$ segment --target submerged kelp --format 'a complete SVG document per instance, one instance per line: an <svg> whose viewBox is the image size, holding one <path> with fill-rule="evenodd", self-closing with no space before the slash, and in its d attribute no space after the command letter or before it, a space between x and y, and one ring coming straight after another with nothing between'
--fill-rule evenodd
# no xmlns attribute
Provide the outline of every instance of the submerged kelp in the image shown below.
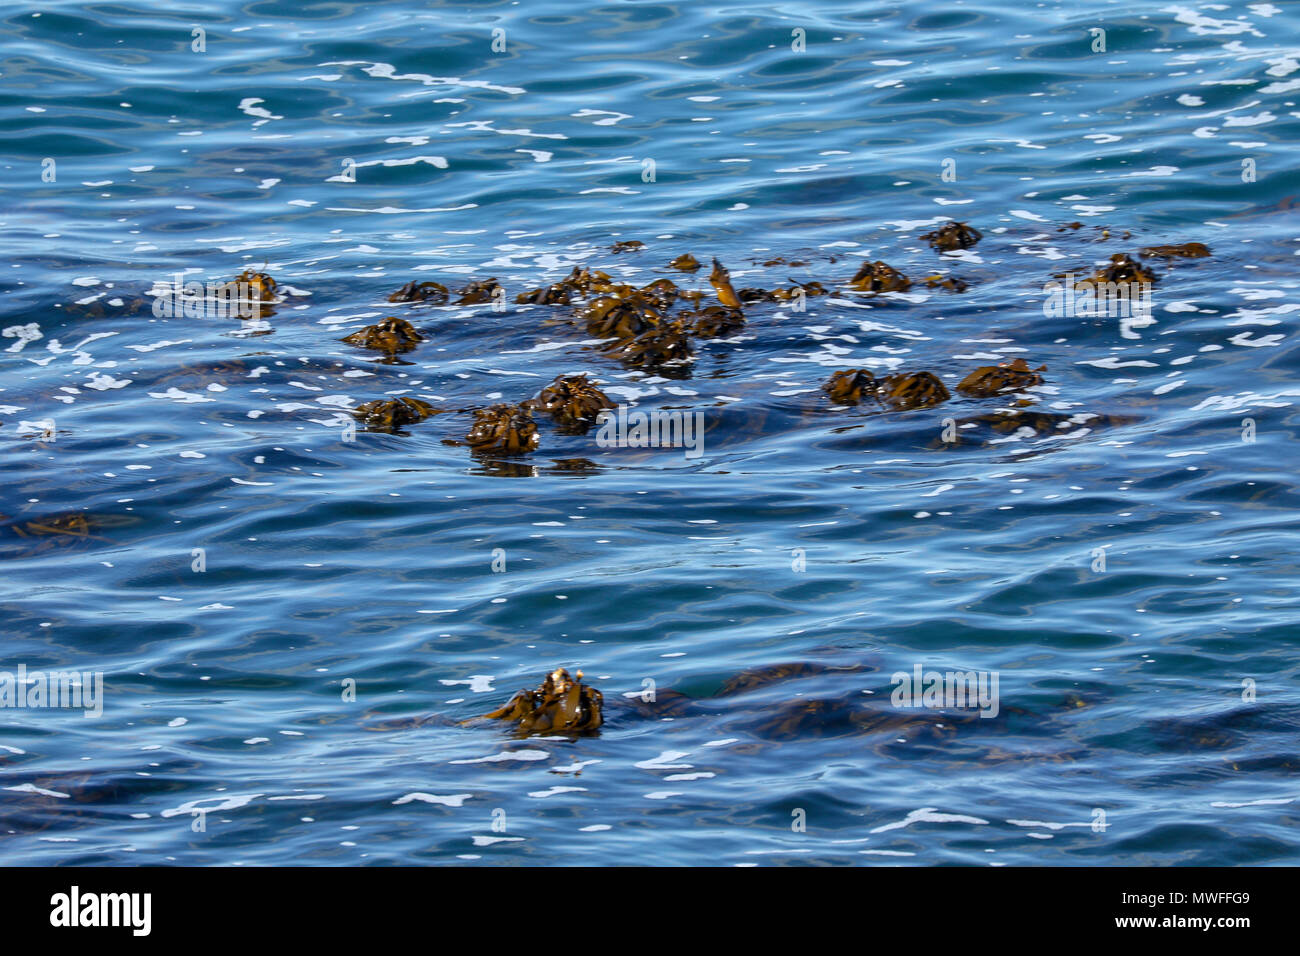
<svg viewBox="0 0 1300 956"><path fill-rule="evenodd" d="M108 540L94 535L98 523L93 517L83 512L71 512L47 517L14 522L3 526L6 531L19 538L33 538L44 539L43 543L33 542L33 550L39 551L93 539Z"/></svg>
<svg viewBox="0 0 1300 956"><path fill-rule="evenodd" d="M1140 250L1140 255L1144 257L1167 258L1202 258L1211 256L1211 250L1200 242L1189 242L1179 245L1162 245L1146 247Z"/></svg>
<svg viewBox="0 0 1300 956"><path fill-rule="evenodd" d="M498 719L514 723L517 731L524 735L546 733L588 733L596 731L603 723L603 695L598 689L582 683L583 673L579 670L573 678L563 667L547 675L542 684L536 690L522 689L502 707L483 716L489 719Z"/></svg>

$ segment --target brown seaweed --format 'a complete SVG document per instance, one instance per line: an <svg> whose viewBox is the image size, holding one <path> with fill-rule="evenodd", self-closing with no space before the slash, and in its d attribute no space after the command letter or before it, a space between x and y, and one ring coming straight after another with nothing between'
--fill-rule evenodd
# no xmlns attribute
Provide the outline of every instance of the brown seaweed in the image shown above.
<svg viewBox="0 0 1300 956"><path fill-rule="evenodd" d="M417 282L412 280L387 297L387 301L395 303L420 302L429 301L445 303L450 295L446 286L436 282L431 281Z"/></svg>
<svg viewBox="0 0 1300 956"><path fill-rule="evenodd" d="M461 298L457 300L456 305L489 303L500 296L504 297L504 291L495 278L473 281L457 291Z"/></svg>
<svg viewBox="0 0 1300 956"><path fill-rule="evenodd" d="M1196 242L1189 242L1179 245L1163 245L1146 247L1140 250L1140 255L1144 257L1167 258L1198 258L1209 257L1211 253L1210 249L1202 243Z"/></svg>
<svg viewBox="0 0 1300 956"><path fill-rule="evenodd" d="M1145 265L1132 259L1126 254L1113 254L1110 258L1110 264L1097 272L1086 281L1095 283L1155 282L1157 278ZM1082 283L1076 283L1076 287Z"/></svg>
<svg viewBox="0 0 1300 956"><path fill-rule="evenodd" d="M585 434L602 410L617 408L616 404L583 374L571 376L559 376L549 385L542 389L537 398L524 402L524 406L537 408L551 415L560 427L562 432Z"/></svg>
<svg viewBox="0 0 1300 956"><path fill-rule="evenodd" d="M975 397L989 397L1007 391L1017 391L1043 383L1043 378L1038 372L1046 370L1046 365L1041 366L1037 369L1031 369L1025 359L1017 358L1012 363L995 366L981 366L970 373L957 384L957 390Z"/></svg>
<svg viewBox="0 0 1300 956"><path fill-rule="evenodd" d="M925 281L928 286L940 288L957 293L965 292L969 287L969 283L960 277L954 276L949 276L945 277L938 274L926 277Z"/></svg>
<svg viewBox="0 0 1300 956"><path fill-rule="evenodd" d="M561 304L566 305L570 304L571 291L569 286L562 283L556 283L549 286L535 289L519 294L516 298L516 303L523 304L527 303L536 304Z"/></svg>
<svg viewBox="0 0 1300 956"><path fill-rule="evenodd" d="M851 287L859 291L878 292L899 292L907 290L911 285L910 278L882 261L864 263L849 283Z"/></svg>
<svg viewBox="0 0 1300 956"><path fill-rule="evenodd" d="M362 404L351 413L370 430L396 433L406 425L418 423L437 411L426 402L408 397L400 397L396 399L378 399Z"/></svg>
<svg viewBox="0 0 1300 956"><path fill-rule="evenodd" d="M822 388L834 403L843 405L860 403L864 396L876 397L877 381L870 371L863 369L848 369L835 372Z"/></svg>
<svg viewBox="0 0 1300 956"><path fill-rule="evenodd" d="M342 338L341 341L363 348L385 352L390 354L403 353L413 350L419 342L424 341L424 337L407 321L399 318L391 317L385 320L352 333Z"/></svg>
<svg viewBox="0 0 1300 956"><path fill-rule="evenodd" d="M929 242L934 249L942 252L970 248L980 241L982 235L977 229L961 222L950 221L931 233L924 234L920 238Z"/></svg>
<svg viewBox="0 0 1300 956"><path fill-rule="evenodd" d="M742 305L741 301L738 297L731 282L728 270L717 259L713 258L713 269L709 280L717 295L719 302L725 307L735 309L741 309Z"/></svg>
<svg viewBox="0 0 1300 956"><path fill-rule="evenodd" d="M564 668L559 668L546 676L542 684L535 690L521 689L503 707L482 716L486 718L515 722L517 731L523 734L592 732L603 724L603 695L598 689L582 683L583 673L579 670L573 678Z"/></svg>
<svg viewBox="0 0 1300 956"><path fill-rule="evenodd" d="M899 410L930 407L941 403L951 397L949 391L935 375L927 371L910 373L898 373L887 376L880 381L877 394L883 402Z"/></svg>
<svg viewBox="0 0 1300 956"><path fill-rule="evenodd" d="M498 403L488 407L473 410L474 422L465 438L475 453L524 454L535 450L539 443L537 428L528 409L515 405Z"/></svg>
<svg viewBox="0 0 1300 956"><path fill-rule="evenodd" d="M692 358L693 351L685 326L679 320L665 325L654 327L630 339L621 340L607 350L608 354L632 368L654 368L671 362L683 362Z"/></svg>
<svg viewBox="0 0 1300 956"><path fill-rule="evenodd" d="M717 306L711 306L702 310L689 321L689 328L692 333L703 338L713 338L731 335L742 330L745 325L745 316L740 310Z"/></svg>

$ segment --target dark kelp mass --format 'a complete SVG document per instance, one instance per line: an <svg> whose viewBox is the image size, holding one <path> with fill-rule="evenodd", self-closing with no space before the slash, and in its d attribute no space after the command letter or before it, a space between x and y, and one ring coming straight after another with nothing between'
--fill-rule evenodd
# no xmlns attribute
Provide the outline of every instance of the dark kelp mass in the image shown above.
<svg viewBox="0 0 1300 956"><path fill-rule="evenodd" d="M584 434L595 421L600 411L615 408L616 404L595 385L588 380L585 374L557 377L554 382L542 389L537 398L520 403L526 407L534 407L551 415L562 432Z"/></svg>
<svg viewBox="0 0 1300 956"><path fill-rule="evenodd" d="M345 336L341 341L364 348L394 354L407 352L413 350L419 342L424 341L424 336L417 332L406 320L390 317L384 321Z"/></svg>
<svg viewBox="0 0 1300 956"><path fill-rule="evenodd" d="M582 683L583 673L578 670L574 678L562 667L547 675L542 684L535 690L524 689L519 691L503 707L482 716L486 718L513 722L518 732L525 735L530 734L576 732L593 732L603 724L603 696L599 690Z"/></svg>
<svg viewBox="0 0 1300 956"><path fill-rule="evenodd" d="M529 410L516 405L498 403L485 408L473 410L474 422L465 438L474 452L513 455L525 454L536 449L539 442L536 425L532 418Z"/></svg>
<svg viewBox="0 0 1300 956"><path fill-rule="evenodd" d="M435 411L431 405L424 401L406 397L390 400L374 400L363 404L353 411L353 415L370 430L396 433L404 426L422 421Z"/></svg>
<svg viewBox="0 0 1300 956"><path fill-rule="evenodd" d="M1002 392L1020 390L1043 383L1043 378L1037 373L1046 370L1046 366L1041 366L1037 369L1030 369L1024 358L1017 358L1012 363L995 366L983 366L968 374L957 386L958 391L977 397L988 397Z"/></svg>
<svg viewBox="0 0 1300 956"><path fill-rule="evenodd" d="M982 238L982 234L976 229L960 222L950 221L931 233L924 234L920 238L929 242L934 249L942 252L973 247Z"/></svg>
<svg viewBox="0 0 1300 956"><path fill-rule="evenodd" d="M563 279L515 295L516 304L562 310L558 322L582 329L602 342L585 348L632 371L673 379L690 378L698 340L727 339L749 331L745 308L767 304L786 305L794 312L803 311L806 299L833 294L818 281L789 279L789 286L734 288L729 270L715 256L707 281L718 301L707 304L705 291L681 288L670 278L658 278L638 287L591 266L575 266ZM616 409L617 405L585 373L558 377L533 396L461 411L473 415L465 441L477 456L523 456L541 445L540 429L532 414L539 412L560 435L587 435L601 411ZM882 412L931 408L952 398L948 386L932 371L895 372L880 377L864 367L838 370L820 387L833 405L852 406L868 403ZM495 277L470 281L451 293L447 284L435 281L410 281L388 296L388 301L453 306L491 304L494 311L504 311L505 291ZM1024 358L967 371L954 388L969 399L992 398L1042 385L1044 366L1032 369ZM375 399L358 406L352 413L368 430L395 434L443 410L417 398ZM385 354L385 363L417 349L427 338L406 319L392 316L344 336L342 342ZM906 274L881 260L863 261L850 279L841 281L840 290L875 293L904 292L913 284ZM1143 262L1121 252L1082 283L1154 282L1157 276ZM970 248L983 238L978 228L951 220L921 237L941 252ZM1201 258L1211 254L1204 244L1143 246L1141 256L1154 258ZM261 293L274 297L279 284L265 272L246 269L236 277ZM927 286L959 293L969 286L964 278L932 274L923 279ZM691 273L702 267L693 254L683 253L662 268ZM616 242L614 253L640 253L646 246L637 240ZM766 267L807 265L807 261L776 256L761 262ZM1005 411L986 420L1000 429L1008 422ZM580 458L567 460L588 471L600 467ZM1066 223L1061 230L1082 228L1080 223ZM1110 231L1098 226L1103 241ZM1055 418L1045 426L1057 430Z"/></svg>

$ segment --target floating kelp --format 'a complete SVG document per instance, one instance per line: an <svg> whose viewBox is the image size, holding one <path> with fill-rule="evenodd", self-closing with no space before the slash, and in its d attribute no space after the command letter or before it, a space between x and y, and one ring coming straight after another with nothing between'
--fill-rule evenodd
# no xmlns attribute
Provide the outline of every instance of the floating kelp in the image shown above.
<svg viewBox="0 0 1300 956"><path fill-rule="evenodd" d="M365 425L369 430L396 433L404 426L417 423L434 414L436 410L426 402L408 397L402 397L395 399L379 399L362 404L352 411L353 416Z"/></svg>
<svg viewBox="0 0 1300 956"><path fill-rule="evenodd" d="M835 372L822 388L834 403L846 405L860 403L864 396L876 397L877 381L870 371L863 369L847 369Z"/></svg>
<svg viewBox="0 0 1300 956"><path fill-rule="evenodd" d="M713 269L709 280L717 295L719 301L724 307L741 310L742 304L731 283L728 271L717 258L713 258Z"/></svg>
<svg viewBox="0 0 1300 956"><path fill-rule="evenodd" d="M561 304L566 305L570 304L571 289L562 283L556 283L549 286L536 289L520 294L516 297L516 303L547 304Z"/></svg>
<svg viewBox="0 0 1300 956"><path fill-rule="evenodd" d="M504 291L495 278L473 281L456 292L462 297L456 301L455 305L478 304L489 303L499 298L504 302Z"/></svg>
<svg viewBox="0 0 1300 956"><path fill-rule="evenodd" d="M703 338L713 338L731 335L742 330L745 325L745 316L740 310L717 306L709 306L687 320L692 333ZM687 312L681 316L689 316Z"/></svg>
<svg viewBox="0 0 1300 956"><path fill-rule="evenodd" d="M739 290L737 294L742 303L748 304L754 302L782 302L827 294L823 286L817 282L800 283L790 280L792 284L790 288L778 288L770 290L766 290L759 288L746 288Z"/></svg>
<svg viewBox="0 0 1300 956"><path fill-rule="evenodd" d="M633 338L621 340L607 350L608 354L632 368L655 368L669 363L684 362L692 358L693 350L684 325L678 320L666 325L652 328Z"/></svg>
<svg viewBox="0 0 1300 956"><path fill-rule="evenodd" d="M633 296L662 311L671 308L682 293L672 281L666 278L662 278L653 281L635 292Z"/></svg>
<svg viewBox="0 0 1300 956"><path fill-rule="evenodd" d="M611 248L612 254L620 254L626 252L638 251L645 248L645 244L638 240L617 241Z"/></svg>
<svg viewBox="0 0 1300 956"><path fill-rule="evenodd" d="M678 270L692 272L701 268L701 263L689 253L685 253L670 262L670 267Z"/></svg>
<svg viewBox="0 0 1300 956"><path fill-rule="evenodd" d="M1095 283L1155 282L1157 277L1141 263L1133 260L1126 254L1115 254L1110 257L1110 264L1093 275L1087 281Z"/></svg>
<svg viewBox="0 0 1300 956"><path fill-rule="evenodd" d="M972 247L982 238L982 234L976 229L961 222L950 221L933 232L922 235L921 239L929 242L934 249L943 252Z"/></svg>
<svg viewBox="0 0 1300 956"><path fill-rule="evenodd" d="M277 281L265 272L256 272L251 269L246 269L234 278L232 285L246 284L254 290L257 298L265 302L269 302L275 299L278 286Z"/></svg>
<svg viewBox="0 0 1300 956"><path fill-rule="evenodd" d="M597 463L585 458L567 458L563 459L553 459L550 471L557 473L590 474L602 471L602 466Z"/></svg>
<svg viewBox="0 0 1300 956"><path fill-rule="evenodd" d="M1144 257L1167 258L1196 258L1209 257L1211 253L1210 249L1202 243L1196 242L1189 242L1179 245L1163 245L1146 247L1140 250L1140 255Z"/></svg>
<svg viewBox="0 0 1300 956"><path fill-rule="evenodd" d="M546 676L542 684L535 690L524 689L515 694L505 706L482 716L513 722L521 734L591 732L597 730L603 722L603 694L595 688L582 683L583 673L578 670L574 678L562 667Z"/></svg>
<svg viewBox="0 0 1300 956"><path fill-rule="evenodd" d="M956 386L959 391L975 397L988 397L1007 391L1017 391L1043 383L1043 377L1037 373L1046 370L1046 365L1041 366L1037 369L1031 369L1023 358L1018 358L1009 364L980 367L970 373Z"/></svg>
<svg viewBox="0 0 1300 956"><path fill-rule="evenodd" d="M387 301L395 303L426 302L445 303L450 295L446 286L436 282L430 281L419 282L411 281L387 297Z"/></svg>
<svg viewBox="0 0 1300 956"><path fill-rule="evenodd" d="M911 285L910 278L882 261L876 261L863 264L850 282L850 286L858 291L879 292L899 292L907 290Z"/></svg>
<svg viewBox="0 0 1300 956"><path fill-rule="evenodd" d="M663 317L661 313L649 306L637 301L630 301L610 296L602 296L589 304L581 313L586 322L589 333L599 338L630 338L651 330Z"/></svg>
<svg viewBox="0 0 1300 956"><path fill-rule="evenodd" d="M827 291L819 282L813 281L802 283L790 280L792 284L789 289L779 288L772 290L771 296L774 301L788 301L802 297L814 297L826 295Z"/></svg>
<svg viewBox="0 0 1300 956"><path fill-rule="evenodd" d="M937 377L928 371L921 371L912 373L899 373L890 375L880 380L876 393L881 401L900 410L929 407L942 403L951 397L949 391Z"/></svg>
<svg viewBox="0 0 1300 956"><path fill-rule="evenodd" d="M550 385L543 388L537 397L521 404L527 407L537 408L551 415L560 427L562 432L584 434L595 421L600 411L617 407L615 403L583 374L557 377Z"/></svg>
<svg viewBox="0 0 1300 956"><path fill-rule="evenodd" d="M539 443L537 427L528 410L517 405L499 403L473 411L474 421L466 437L474 452L515 455L528 453L536 449Z"/></svg>
<svg viewBox="0 0 1300 956"><path fill-rule="evenodd" d="M274 305L281 299L277 296L278 282L268 273L247 268L226 284L208 285L206 294L196 295L190 292L190 286L180 287L178 278L174 291L155 300L153 311L157 317L169 317L173 315L211 315L237 317L242 320L259 320L274 315Z"/></svg>
<svg viewBox="0 0 1300 956"><path fill-rule="evenodd" d="M584 295L588 295L594 292L598 293L610 288L613 284L610 276L601 270L581 269L575 266L570 275L561 281L563 285Z"/></svg>
<svg viewBox="0 0 1300 956"><path fill-rule="evenodd" d="M412 327L410 323L400 318L390 317L382 322L369 326L343 337L341 341L363 348L385 352L390 354L403 353L413 350L419 342L424 341L424 337Z"/></svg>
<svg viewBox="0 0 1300 956"><path fill-rule="evenodd" d="M945 276L937 275L928 276L925 280L926 284L931 287L943 288L948 291L959 293L965 292L969 287L969 283L960 277L952 276Z"/></svg>

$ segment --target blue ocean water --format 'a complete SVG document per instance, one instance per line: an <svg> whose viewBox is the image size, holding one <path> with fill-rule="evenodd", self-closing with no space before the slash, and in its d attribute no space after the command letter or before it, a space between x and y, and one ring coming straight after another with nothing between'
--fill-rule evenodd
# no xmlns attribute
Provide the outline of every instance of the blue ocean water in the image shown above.
<svg viewBox="0 0 1300 956"><path fill-rule="evenodd" d="M505 3L199 2L169 9L142 3L8 3L0 37L0 592L4 670L102 673L102 716L67 708L0 708L0 862L47 864L1295 864L1300 861L1294 451L1298 428L1296 141L1300 132L1300 14L1295 3ZM670 372L632 370L609 357L566 306L514 304L515 295L591 266L639 286L663 277L704 292L715 255L741 288L821 281L830 295L748 308L742 332L697 342L694 362ZM633 409L703 413L703 450L610 447L542 425L539 450L502 463L469 453L465 408L530 397L557 375L584 372ZM1149 320L1048 314L1045 287L1057 273L1089 274L1116 254L1191 240L1211 247L1209 259L1159 259ZM581 670L607 701L598 735L517 739L498 724L467 723L558 666ZM154 314L159 283L228 280L248 268L273 274L286 298L264 321ZM819 387L840 368L934 372L954 393L943 405L897 412L833 406ZM894 706L894 673L996 673L999 713ZM385 297L410 280L460 284L494 277L509 291L509 307L392 304ZM451 410L394 434L347 430L354 405L402 395ZM428 337L398 365L338 339L389 314L411 319ZM973 368L1024 357L1045 379L1024 393L972 399L953 388ZM878 259L913 277L908 292L865 296L844 287L861 263ZM942 255L920 237L952 218L983 232L974 248ZM666 266L689 251L707 267L691 275ZM924 284L929 275L962 277L961 294Z"/></svg>

